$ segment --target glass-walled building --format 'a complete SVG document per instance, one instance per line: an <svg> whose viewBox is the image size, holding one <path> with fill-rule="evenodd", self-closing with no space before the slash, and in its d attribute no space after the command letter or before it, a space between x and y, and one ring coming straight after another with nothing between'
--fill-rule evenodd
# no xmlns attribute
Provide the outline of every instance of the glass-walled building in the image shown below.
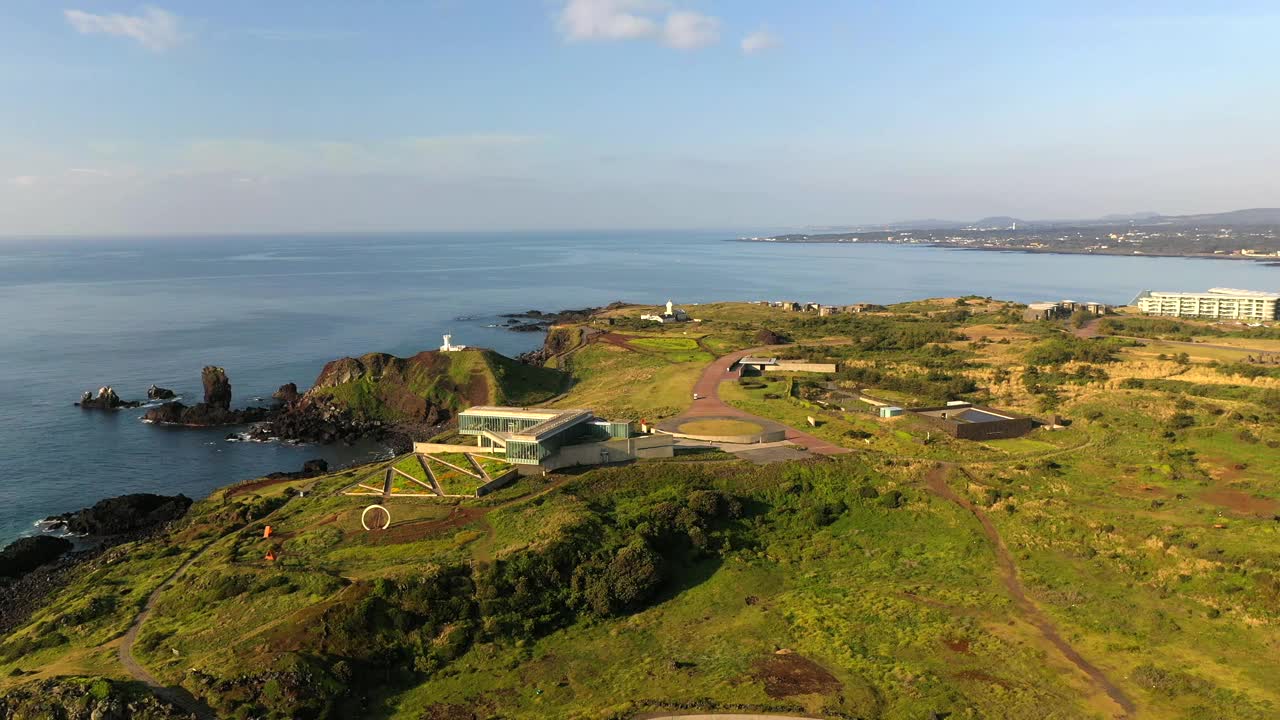
<svg viewBox="0 0 1280 720"><path fill-rule="evenodd" d="M630 423L597 419L591 411L579 409L556 410L493 406L476 406L459 413L459 433L475 436L480 447L504 452L507 460L514 463L533 465L543 463L565 445L628 438L632 436Z"/></svg>

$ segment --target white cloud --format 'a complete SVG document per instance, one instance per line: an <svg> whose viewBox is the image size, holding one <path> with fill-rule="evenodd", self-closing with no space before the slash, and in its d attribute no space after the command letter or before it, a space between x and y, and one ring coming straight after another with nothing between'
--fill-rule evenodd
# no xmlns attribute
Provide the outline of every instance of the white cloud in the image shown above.
<svg viewBox="0 0 1280 720"><path fill-rule="evenodd" d="M753 54L775 48L781 45L781 40L767 29L761 29L745 36L741 42L741 49L744 54Z"/></svg>
<svg viewBox="0 0 1280 720"><path fill-rule="evenodd" d="M716 43L719 39L719 30L720 22L717 18L690 11L674 11L667 16L663 34L664 42L671 47L679 49L696 49Z"/></svg>
<svg viewBox="0 0 1280 720"><path fill-rule="evenodd" d="M659 7L650 0L568 0L560 15L559 23L561 31L571 40L605 40L634 39L654 36L658 31L658 23L648 14Z"/></svg>
<svg viewBox="0 0 1280 720"><path fill-rule="evenodd" d="M73 175L77 175L95 177L110 177L111 173L107 171L93 168L70 168L67 172Z"/></svg>
<svg viewBox="0 0 1280 720"><path fill-rule="evenodd" d="M9 184L20 187L29 187L34 185L38 182L38 178L35 176L26 175L22 176L17 176L9 179Z"/></svg>
<svg viewBox="0 0 1280 720"><path fill-rule="evenodd" d="M73 9L64 10L64 16L74 29L81 34L103 34L130 38L153 51L164 51L180 43L183 37L177 16L157 7L144 7L138 15L112 14L100 15Z"/></svg>
<svg viewBox="0 0 1280 720"><path fill-rule="evenodd" d="M559 29L568 40L618 40L651 39L659 40L670 47L680 49L694 49L713 44L719 40L720 22L718 18L691 11L668 10L669 6L664 0L567 0L560 14Z"/></svg>

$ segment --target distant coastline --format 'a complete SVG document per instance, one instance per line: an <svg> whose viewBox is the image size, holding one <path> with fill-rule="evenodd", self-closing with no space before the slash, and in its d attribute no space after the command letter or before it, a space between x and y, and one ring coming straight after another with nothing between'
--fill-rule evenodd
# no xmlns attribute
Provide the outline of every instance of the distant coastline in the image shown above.
<svg viewBox="0 0 1280 720"><path fill-rule="evenodd" d="M1223 253L1196 253L1169 251L1139 251L1116 249L1088 249L1028 247L1013 245L983 245L979 246L957 243L939 242L902 242L870 239L857 241L833 239L730 238L725 242L789 245L877 245L923 247L970 251L1059 255L1090 255L1114 257L1180 258L1247 261L1269 266L1280 266L1280 256L1257 256Z"/></svg>

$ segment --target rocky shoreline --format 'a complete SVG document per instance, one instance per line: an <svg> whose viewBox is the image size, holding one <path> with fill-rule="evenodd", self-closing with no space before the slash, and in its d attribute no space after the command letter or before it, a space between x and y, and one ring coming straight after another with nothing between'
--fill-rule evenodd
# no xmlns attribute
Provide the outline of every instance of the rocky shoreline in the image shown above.
<svg viewBox="0 0 1280 720"><path fill-rule="evenodd" d="M110 562L124 550L111 550L124 543L150 537L184 516L193 501L184 495L131 494L104 499L90 507L48 518L41 524L49 531L65 531L78 537L75 542L64 537L46 534L19 538L0 551L0 633L4 633L23 622L42 605L44 598L64 585L69 573L82 564L95 561Z"/></svg>

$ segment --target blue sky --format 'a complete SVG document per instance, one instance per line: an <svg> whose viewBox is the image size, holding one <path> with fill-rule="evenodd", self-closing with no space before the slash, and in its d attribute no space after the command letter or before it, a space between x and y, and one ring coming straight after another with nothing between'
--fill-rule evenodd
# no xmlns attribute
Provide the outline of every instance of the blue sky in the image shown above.
<svg viewBox="0 0 1280 720"><path fill-rule="evenodd" d="M1273 50L1280 14L1274 3L1111 2L826 2L742 0L451 0L158 2L8 0L0 6L0 235L423 229L680 228L772 229L937 217L1079 217L1130 211L1198 212L1280 204L1279 59Z"/></svg>

